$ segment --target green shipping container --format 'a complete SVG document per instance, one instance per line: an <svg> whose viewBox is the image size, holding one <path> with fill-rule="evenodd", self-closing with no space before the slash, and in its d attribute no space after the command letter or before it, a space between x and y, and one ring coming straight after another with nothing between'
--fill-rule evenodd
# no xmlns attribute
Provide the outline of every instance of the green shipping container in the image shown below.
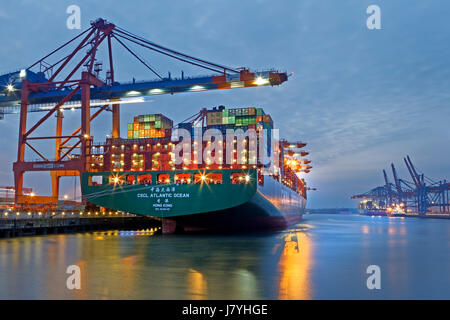
<svg viewBox="0 0 450 320"><path fill-rule="evenodd" d="M261 116L265 113L263 113L263 109L261 108L257 108L256 110L256 114L257 116Z"/></svg>
<svg viewBox="0 0 450 320"><path fill-rule="evenodd" d="M155 128L160 129L161 127L161 121L157 120L159 121L155 121Z"/></svg>
<svg viewBox="0 0 450 320"><path fill-rule="evenodd" d="M229 110L228 109L224 109L223 111L222 109L222 116L224 117L228 117L229 115Z"/></svg>
<svg viewBox="0 0 450 320"><path fill-rule="evenodd" d="M129 131L133 131L133 123L128 123L127 128Z"/></svg>
<svg viewBox="0 0 450 320"><path fill-rule="evenodd" d="M235 124L236 122L235 116L232 116L228 117L228 124Z"/></svg>

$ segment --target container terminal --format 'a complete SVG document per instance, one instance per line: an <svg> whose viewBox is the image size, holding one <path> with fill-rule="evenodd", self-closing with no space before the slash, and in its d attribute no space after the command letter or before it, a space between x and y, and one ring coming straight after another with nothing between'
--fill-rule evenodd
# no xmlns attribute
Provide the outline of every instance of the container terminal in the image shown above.
<svg viewBox="0 0 450 320"><path fill-rule="evenodd" d="M119 148L137 138L140 148L149 145L153 147L168 146L173 122L162 114L138 116L128 124L126 138L121 138L120 121L120 109L122 105L146 102L148 98L155 95L280 85L288 80L287 73L274 70L252 71L247 68L233 68L194 57L158 44L136 35L103 19L99 18L91 23L89 28L24 69L0 76L0 84L3 88L0 97L0 118L4 119L6 114L19 113L19 133L17 159L13 165L14 187L8 187L11 192L5 200L9 203L8 211L3 212L2 219L10 219L16 214L30 213L40 220L39 211L45 217L51 218L52 212L62 212L59 188L60 177L79 177L82 190L88 190L92 185L91 173L109 170L120 172L128 165L127 170L157 170L158 165L166 166L168 162L167 153L157 165L149 155L131 153L134 158L126 161L120 159L104 161L109 155L116 158L116 154L100 154L90 129L99 114L111 111L111 137L103 145L103 153L106 146ZM271 199L285 205L286 194L291 204L298 195L304 200L291 207L301 216L306 200L306 184L296 176L298 172L310 172L309 160L297 158L308 155L307 151L294 151L289 145L299 149L307 145L299 142L291 143L281 139L277 144L287 152L278 169L282 171L268 179L284 190L280 194L281 198ZM265 126L271 126L270 115L257 114L257 108L251 108L254 115L233 114L250 108L237 108L226 110L201 111L198 115L206 119L206 127L215 125L256 126L258 122ZM214 75L186 76L182 71L180 77L162 76L134 50L133 46L206 70ZM144 81L118 82L115 75L118 69L113 57L115 51L114 44L124 49L157 79ZM38 195L23 186L23 175L31 172L48 172L51 177L52 194L48 196ZM80 110L81 115L78 129L70 133L63 133L64 110ZM263 168L257 163L250 173L249 165L239 166L241 178L252 175L253 191L261 197L261 192L256 186L262 187L259 177ZM51 135L39 132L43 124L52 121L51 116L56 118L54 131ZM38 148L34 142L54 144L54 152L49 154ZM100 205L96 207L96 211L109 209L122 215L133 213L116 208L105 208ZM33 123L27 118L30 112L45 114ZM276 212L274 202L268 202L262 212ZM100 52L105 52L108 70L104 73ZM92 205L97 200L88 201L83 197L81 206ZM86 210L73 211L79 217L82 213L87 220ZM111 179L122 185L122 176ZM227 172L233 185L233 173ZM169 174L169 181L175 182L175 177ZM193 166L191 170L206 169ZM196 179L192 171L192 181ZM215 211L220 211L226 207L219 208ZM37 156L39 160L30 160ZM135 185L139 177L135 176ZM97 109L93 114L90 109ZM11 204L11 193L14 199ZM226 170L217 168L210 170ZM247 195L251 198L251 190Z"/></svg>
<svg viewBox="0 0 450 320"><path fill-rule="evenodd" d="M406 156L403 160L410 175L411 180L402 179L398 177L397 171L393 163L391 166L394 184L390 182L387 172L383 170L385 184L372 189L365 193L351 196L351 199L355 199L360 200L358 206L360 214L364 215L379 216L416 217L443 218L450 218L450 208L449 195L450 183L445 180L436 181L427 177L423 174L419 174L410 157Z"/></svg>

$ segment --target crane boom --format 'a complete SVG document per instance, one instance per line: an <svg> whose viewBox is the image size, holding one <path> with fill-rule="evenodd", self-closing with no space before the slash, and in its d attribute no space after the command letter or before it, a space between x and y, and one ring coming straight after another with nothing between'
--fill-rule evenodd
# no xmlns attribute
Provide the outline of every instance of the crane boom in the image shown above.
<svg viewBox="0 0 450 320"><path fill-rule="evenodd" d="M390 205L392 202L392 192L391 188L387 175L386 171L383 168L383 172L385 181L386 190L388 195L389 203Z"/></svg>
<svg viewBox="0 0 450 320"><path fill-rule="evenodd" d="M424 179L421 179L416 170L408 154L407 157L407 161L409 162L411 169L411 170L415 177L417 181L418 185L418 186L422 187L423 185L422 180Z"/></svg>
<svg viewBox="0 0 450 320"><path fill-rule="evenodd" d="M397 191L398 195L398 199L400 203L403 201L402 196L402 190L400 182L398 178L398 176L394 165L392 162L391 166L395 184Z"/></svg>
<svg viewBox="0 0 450 320"><path fill-rule="evenodd" d="M95 70L94 66L100 65L95 54L103 40L107 38L109 57L109 71L102 85L91 86L89 96L91 101L97 101L97 103L91 103L91 107L100 107L107 104L146 102L145 97L156 95L251 87L280 85L288 79L287 73L270 70L252 72L247 68L232 68L188 55L179 51L168 48L133 34L101 18L93 22L91 27L34 63L29 68L14 72L0 75L0 119L4 114L19 113L21 100L22 83L25 79L32 89L28 96L28 112L48 111L71 92L81 78L81 66L87 67L88 74L97 71L95 75L98 79L101 68ZM183 71L180 78L163 77L129 46L136 45L144 48L148 52L156 52L164 56L216 73L211 75L191 77L185 77ZM159 78L147 81L116 82L114 78L117 70L113 67L111 45L113 40L129 52L135 58ZM60 108L80 108L82 99L80 90L69 98ZM57 56L59 52L79 38L83 39L78 44L73 52L61 58ZM91 47L74 69L68 68L69 63L76 63L76 55L91 44ZM56 62L48 63L46 59L56 59ZM32 70L39 65L39 71Z"/></svg>
<svg viewBox="0 0 450 320"><path fill-rule="evenodd" d="M263 86L270 85L279 85L286 81L287 77L286 73L281 73L273 71L265 71L253 73L243 69L239 74L216 76L194 77L186 79L170 79L125 83L120 83L116 82L110 86L105 84L101 87L91 87L90 92L91 101L100 101L91 107L100 107L107 103L119 102L124 103L128 101L137 102L145 102L145 98L153 95L170 94L188 92L196 92L213 90ZM30 108L29 112L48 111L55 103L59 101L71 91L70 87L66 85L65 89L59 90L51 90L30 93L29 98ZM0 98L0 113L6 114L13 113L18 113L20 110L20 91L21 85L16 85L13 90L4 89L5 93ZM80 108L81 92L78 92L70 98L63 108ZM11 78L6 75L3 78ZM36 78L36 74L35 76L30 79Z"/></svg>
<svg viewBox="0 0 450 320"><path fill-rule="evenodd" d="M415 175L414 174L406 158L404 158L404 161L412 179L413 179L414 185L415 183L416 187L420 187L420 186L418 182Z"/></svg>

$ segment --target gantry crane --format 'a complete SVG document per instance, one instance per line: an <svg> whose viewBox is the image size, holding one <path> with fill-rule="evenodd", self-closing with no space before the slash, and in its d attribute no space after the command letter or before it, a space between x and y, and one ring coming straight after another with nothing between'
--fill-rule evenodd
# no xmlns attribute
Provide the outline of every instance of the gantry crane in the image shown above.
<svg viewBox="0 0 450 320"><path fill-rule="evenodd" d="M378 204L376 206L382 211L390 210L391 212L396 208L400 207L402 211L416 213L420 216L424 216L428 213L450 214L450 205L449 196L450 184L446 180L440 181L434 181L423 174L418 174L417 170L413 164L410 157L406 156L403 160L413 182L398 178L394 164L391 164L392 172L394 179L394 184L389 182L386 171L383 170L385 185L373 189L363 194L355 195L350 198L357 199L371 201Z"/></svg>
<svg viewBox="0 0 450 320"><path fill-rule="evenodd" d="M13 166L16 195L16 203L23 202L23 174L28 171L51 171L53 195L47 201L57 201L59 190L59 177L64 176L79 176L90 167L90 150L93 140L91 133L91 122L102 112L107 110L112 112L112 138L120 138L120 104L145 102L147 97L155 95L237 88L280 85L288 79L287 73L273 70L253 72L246 68L233 68L194 57L163 46L127 31L99 17L89 28L23 70L0 76L0 92L0 118L9 113L20 113L18 149L17 160ZM134 46L213 72L214 75L191 77L185 77L183 72L181 78L164 77L140 55L130 47ZM157 80L138 82L122 83L116 82L115 67L113 60L113 42L121 46L155 76ZM67 135L62 135L62 111L67 108L81 110L81 120L78 129ZM56 129L54 136L35 136L31 135L52 115L56 115ZM31 143L37 140L52 140L55 144L54 158L47 156ZM102 47L106 48L109 67L105 78L101 79L102 64L96 55ZM44 112L44 116L31 126L27 122L28 112ZM27 147L40 157L40 161L27 161L24 154ZM70 46L76 46L69 53L65 52ZM93 115L90 108L99 108Z"/></svg>

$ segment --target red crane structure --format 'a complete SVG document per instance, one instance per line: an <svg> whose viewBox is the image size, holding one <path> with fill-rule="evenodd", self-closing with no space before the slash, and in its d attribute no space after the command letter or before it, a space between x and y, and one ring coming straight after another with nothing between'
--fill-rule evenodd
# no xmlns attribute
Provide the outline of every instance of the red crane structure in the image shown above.
<svg viewBox="0 0 450 320"><path fill-rule="evenodd" d="M272 85L280 85L287 80L287 73L273 70L257 72L251 72L245 68L232 68L194 57L147 40L100 18L91 23L91 27L37 61L26 69L16 73L0 76L0 86L3 81L5 95L0 97L0 115L20 112L19 133L17 160L13 165L16 200L16 204L56 203L59 195L59 179L64 176L79 176L89 169L93 138L91 134L91 122L103 111L112 111L112 138L120 138L120 104L135 102L144 102L146 97L153 95ZM186 78L183 73L181 78L162 77L158 72L129 46L136 45L143 48L215 73L211 76L191 77ZM113 41L121 46L156 76L156 80L142 82L120 83L116 81L113 57ZM23 173L32 171L49 171L52 179L52 197L30 197L23 194ZM66 108L81 109L81 116L78 128L70 134L63 134L63 120L62 111ZM35 136L36 130L53 115L56 115L55 135L48 136ZM102 66L96 55L101 46L106 46L109 63L109 69L104 80L99 77ZM53 155L47 155L32 144L36 141L53 141L55 148ZM28 123L28 112L45 112L38 121L32 124ZM26 148L39 155L39 161L27 161L25 157ZM76 47L67 55L59 56L71 45ZM91 113L91 108L98 108L95 113ZM40 71L32 71L38 67Z"/></svg>

